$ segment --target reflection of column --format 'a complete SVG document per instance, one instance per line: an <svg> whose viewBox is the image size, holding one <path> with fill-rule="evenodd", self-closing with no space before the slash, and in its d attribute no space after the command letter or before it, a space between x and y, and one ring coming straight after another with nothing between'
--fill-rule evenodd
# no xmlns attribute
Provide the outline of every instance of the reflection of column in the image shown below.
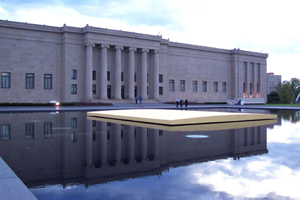
<svg viewBox="0 0 300 200"><path fill-rule="evenodd" d="M154 77L153 84L153 98L155 99L159 99L159 52L160 51L156 50L154 52L154 60L153 77Z"/></svg>
<svg viewBox="0 0 300 200"><path fill-rule="evenodd" d="M107 163L107 122L100 122L100 135L101 139L100 137L101 143L101 165L106 165Z"/></svg>
<svg viewBox="0 0 300 200"><path fill-rule="evenodd" d="M92 146L93 148L92 143L93 138L92 135L92 120L90 120L86 119L86 126L85 130L86 138L86 167L88 168L92 167L92 149L93 151Z"/></svg>
<svg viewBox="0 0 300 200"><path fill-rule="evenodd" d="M121 46L116 46L115 49L115 66L116 64L115 69L115 94L114 99L122 99L121 96L121 50L124 48Z"/></svg>
<svg viewBox="0 0 300 200"><path fill-rule="evenodd" d="M107 99L107 50L109 47L109 45L106 45L102 44L101 47L101 70L100 85L101 89L100 90L100 99Z"/></svg>
<svg viewBox="0 0 300 200"><path fill-rule="evenodd" d="M128 77L128 98L130 99L134 99L134 63L135 65L134 60L134 53L135 55L134 51L138 50L135 48L129 48L129 60Z"/></svg>
<svg viewBox="0 0 300 200"><path fill-rule="evenodd" d="M141 94L143 99L148 99L147 94L147 53L150 51L147 49L142 49L142 59L141 76Z"/></svg>
<svg viewBox="0 0 300 200"><path fill-rule="evenodd" d="M141 128L141 140L142 156L142 161L146 161L147 157L147 128Z"/></svg>
<svg viewBox="0 0 300 200"><path fill-rule="evenodd" d="M121 160L121 124L112 124L113 130L113 134L115 137L114 136L115 142L115 160L116 164L119 164Z"/></svg>
<svg viewBox="0 0 300 200"><path fill-rule="evenodd" d="M154 139L154 150L153 154L154 152L153 156L154 154L154 159L157 160L159 155L159 131L158 129L154 129L153 131Z"/></svg>
<svg viewBox="0 0 300 200"><path fill-rule="evenodd" d="M128 142L129 148L129 163L135 162L134 161L134 126L129 126L128 128L128 132L129 144Z"/></svg>
<svg viewBox="0 0 300 200"><path fill-rule="evenodd" d="M85 99L88 100L92 100L93 96L92 95L92 49L95 45L96 44L87 43L85 44L86 48L86 95Z"/></svg>

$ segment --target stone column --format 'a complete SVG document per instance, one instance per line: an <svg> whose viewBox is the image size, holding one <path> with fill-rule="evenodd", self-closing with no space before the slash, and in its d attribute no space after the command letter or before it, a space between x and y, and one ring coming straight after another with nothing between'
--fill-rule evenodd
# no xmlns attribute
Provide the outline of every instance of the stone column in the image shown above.
<svg viewBox="0 0 300 200"><path fill-rule="evenodd" d="M138 49L134 48L131 48L130 46L129 51L129 60L128 77L128 98L131 99L135 99L134 94L134 63L135 65L134 60L134 54L135 54L134 52Z"/></svg>
<svg viewBox="0 0 300 200"><path fill-rule="evenodd" d="M86 48L86 95L85 100L87 101L91 101L93 99L92 92L92 70L93 66L92 65L93 61L92 52L92 48L96 45L92 43L87 43L85 44Z"/></svg>
<svg viewBox="0 0 300 200"><path fill-rule="evenodd" d="M246 98L250 98L250 86L251 80L250 76L251 78L250 69L251 65L252 64L248 63L246 65L245 71L246 69Z"/></svg>
<svg viewBox="0 0 300 200"><path fill-rule="evenodd" d="M253 86L254 90L253 88L254 94L254 98L258 98L258 90L257 86L258 80L258 72L257 67L254 63L253 66Z"/></svg>
<svg viewBox="0 0 300 200"><path fill-rule="evenodd" d="M101 164L102 166L106 166L107 164L107 122L100 122L100 132L101 148Z"/></svg>
<svg viewBox="0 0 300 200"><path fill-rule="evenodd" d="M87 168L91 168L92 166L92 161L93 147L92 149L93 145L92 140L93 140L92 133L92 120L90 120L86 119L86 125L85 129L86 139L86 166Z"/></svg>
<svg viewBox="0 0 300 200"><path fill-rule="evenodd" d="M155 99L159 99L159 52L158 50L154 50L154 59L153 76L153 98Z"/></svg>
<svg viewBox="0 0 300 200"><path fill-rule="evenodd" d="M107 99L107 50L109 47L109 45L102 44L100 47L101 49L101 69L100 86L100 99Z"/></svg>
<svg viewBox="0 0 300 200"><path fill-rule="evenodd" d="M121 50L123 50L123 47L121 46L116 46L115 49L115 76L115 92L114 99L122 99L121 96Z"/></svg>
<svg viewBox="0 0 300 200"><path fill-rule="evenodd" d="M150 51L147 49L142 49L142 59L141 76L141 95L143 99L148 99L147 94L147 53Z"/></svg>

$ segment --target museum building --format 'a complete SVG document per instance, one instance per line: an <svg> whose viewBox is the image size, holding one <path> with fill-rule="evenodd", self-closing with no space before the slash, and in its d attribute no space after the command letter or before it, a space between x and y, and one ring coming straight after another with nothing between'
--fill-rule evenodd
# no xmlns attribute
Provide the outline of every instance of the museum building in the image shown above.
<svg viewBox="0 0 300 200"><path fill-rule="evenodd" d="M172 42L159 36L94 27L87 25L82 28L72 27L65 25L61 27L57 27L24 23L0 20L0 71L1 75L0 102L41 102L45 103L50 101L69 102L131 102L137 96L149 101L168 102L173 101L177 98L199 103L210 102L226 102L234 99L241 98L255 102L265 102L267 94L266 82L267 78L267 61L268 54L246 51L238 49L229 50Z"/></svg>

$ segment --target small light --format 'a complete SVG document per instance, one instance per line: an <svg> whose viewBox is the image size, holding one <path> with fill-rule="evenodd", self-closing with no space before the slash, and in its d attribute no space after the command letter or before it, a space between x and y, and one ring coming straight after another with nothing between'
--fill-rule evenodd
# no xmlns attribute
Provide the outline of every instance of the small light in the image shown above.
<svg viewBox="0 0 300 200"><path fill-rule="evenodd" d="M59 102L55 102L55 105L58 106L61 104Z"/></svg>

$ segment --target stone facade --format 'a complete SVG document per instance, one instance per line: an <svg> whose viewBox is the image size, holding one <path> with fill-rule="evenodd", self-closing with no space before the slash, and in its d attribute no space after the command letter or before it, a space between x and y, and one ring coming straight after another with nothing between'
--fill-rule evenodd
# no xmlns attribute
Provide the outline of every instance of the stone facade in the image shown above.
<svg viewBox="0 0 300 200"><path fill-rule="evenodd" d="M225 102L230 99L241 98L262 98L266 100L267 91L266 84L266 64L267 54L244 51L239 49L227 50L172 42L159 36L112 30L87 26L80 28L66 26L60 27L54 27L0 20L0 63L1 75L0 102L48 102L52 100L63 102L91 102L115 100L131 100L140 95L145 99L153 99L159 101L173 101L177 98L182 99L187 99L192 102Z"/></svg>

